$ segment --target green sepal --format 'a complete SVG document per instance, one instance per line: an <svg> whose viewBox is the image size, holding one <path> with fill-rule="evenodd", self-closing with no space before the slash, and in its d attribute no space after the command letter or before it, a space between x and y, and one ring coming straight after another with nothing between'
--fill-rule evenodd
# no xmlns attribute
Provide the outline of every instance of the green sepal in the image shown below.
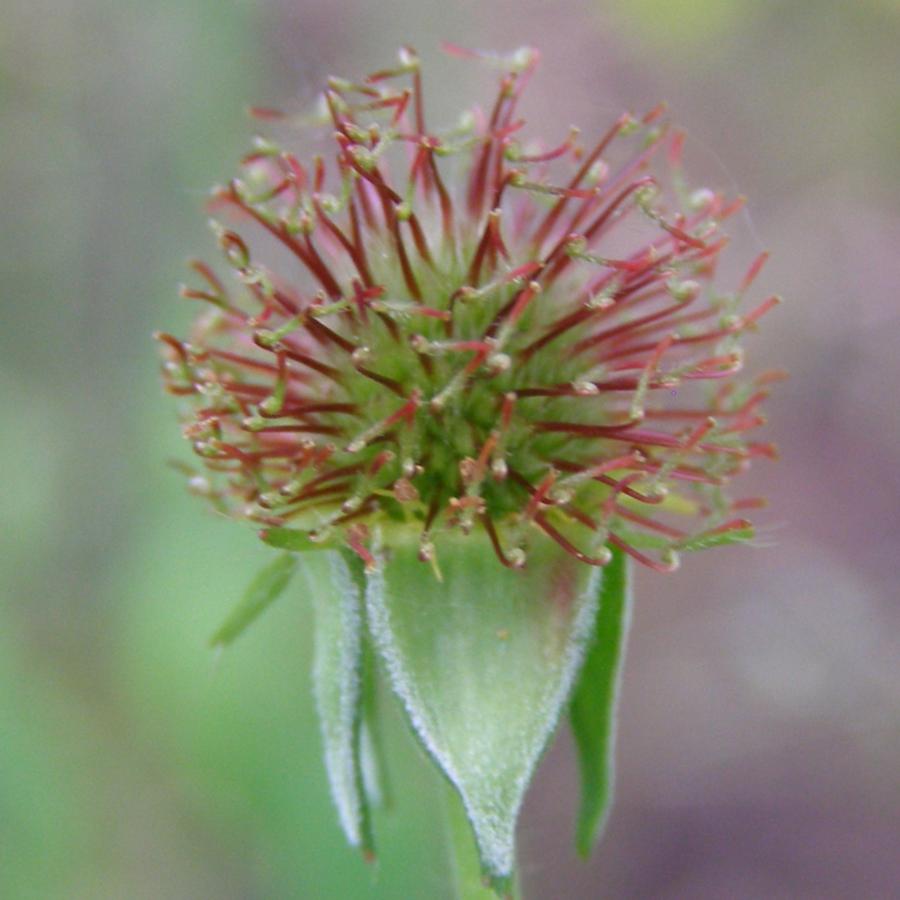
<svg viewBox="0 0 900 900"><path fill-rule="evenodd" d="M250 625L277 599L287 586L296 568L296 560L289 552L280 555L261 569L247 587L240 601L210 639L210 646L215 647L226 646L231 643Z"/></svg>
<svg viewBox="0 0 900 900"><path fill-rule="evenodd" d="M573 559L552 540L536 535L529 546L527 568L517 572L500 566L485 535L443 535L436 543L436 568L442 575L418 559L418 541L403 540L394 531L389 549L376 549L378 567L369 574L366 598L368 623L390 681L420 742L459 793L476 838L484 874L498 892L508 892L515 861L514 842L516 820L528 784L566 704L592 628L597 604L598 570Z"/></svg>
<svg viewBox="0 0 900 900"><path fill-rule="evenodd" d="M387 809L391 807L393 799L386 758L382 728L377 661L370 637L367 633L363 636L362 661L360 749L360 765L363 785L366 797L371 807Z"/></svg>
<svg viewBox="0 0 900 900"><path fill-rule="evenodd" d="M364 619L361 563L356 557L336 551L306 556L302 569L313 603L315 615L315 633L313 671L313 689L321 728L325 764L332 796L344 834L351 845L360 849L368 859L374 855L369 809L364 784L361 755L363 676L363 643Z"/></svg>
<svg viewBox="0 0 900 900"><path fill-rule="evenodd" d="M600 594L600 604L592 641L570 703L570 720L578 755L581 779L581 798L576 831L576 847L582 856L587 857L601 836L610 812L614 785L614 749L618 695L631 614L630 561L624 552L613 547L611 560L603 569Z"/></svg>
<svg viewBox="0 0 900 900"><path fill-rule="evenodd" d="M445 813L445 827L448 835L454 887L456 900L495 900L499 897L505 900L517 895L514 879L485 876L477 845L473 837L472 828L459 793L450 783L445 781L443 786Z"/></svg>

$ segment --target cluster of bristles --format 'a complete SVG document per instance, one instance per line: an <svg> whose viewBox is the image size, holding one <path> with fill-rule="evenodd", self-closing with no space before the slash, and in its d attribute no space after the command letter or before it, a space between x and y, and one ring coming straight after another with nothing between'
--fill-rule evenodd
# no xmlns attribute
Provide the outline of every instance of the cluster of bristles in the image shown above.
<svg viewBox="0 0 900 900"><path fill-rule="evenodd" d="M748 533L740 512L758 500L729 501L721 486L755 456L772 454L770 446L747 441L772 374L739 386L740 336L777 301L771 297L745 315L736 309L765 259L757 258L736 293L715 296L707 286L725 242L719 224L741 206L709 190L687 191L681 175L682 134L668 132L658 107L639 119L623 114L593 147L582 147L575 129L554 149L521 142L517 102L537 60L532 50L508 59L493 108L438 136L426 126L418 58L406 49L397 68L373 74L359 84L331 78L323 97L332 144L308 166L273 141L260 139L244 161L242 178L214 191L212 209L267 240L251 246L235 231L213 223L238 287L231 291L208 265L192 263L205 285L183 289L184 296L209 303L187 343L162 333L168 390L191 399L185 433L210 472L190 482L220 507L268 526L288 526L327 546L342 541L371 565L374 528L418 535L422 560L439 560L441 534L483 528L501 564L525 566L530 535L541 531L585 563L603 566L613 545L659 570L675 568L678 550L702 547ZM668 178L654 174L656 156L663 156Z"/></svg>

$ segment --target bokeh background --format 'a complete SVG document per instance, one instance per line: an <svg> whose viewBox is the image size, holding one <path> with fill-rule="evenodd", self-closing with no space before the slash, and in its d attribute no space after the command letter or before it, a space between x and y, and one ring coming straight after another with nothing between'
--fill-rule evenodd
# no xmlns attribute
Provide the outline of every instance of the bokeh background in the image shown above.
<svg viewBox="0 0 900 900"><path fill-rule="evenodd" d="M175 295L186 255L214 252L201 204L210 184L229 177L254 128L245 106L310 100L326 73L358 75L387 63L400 43L415 44L428 63L428 99L444 122L483 93L491 78L439 55L439 40L506 50L527 42L541 46L545 61L527 102L532 124L557 135L575 121L589 137L625 108L645 109L663 97L688 132L689 165L706 181L750 195L749 215L736 222L731 257L736 273L763 247L774 251L758 292L777 290L788 300L750 341L752 366L788 365L793 375L768 406L783 462L759 465L751 480L774 500L762 517L765 549L731 549L693 556L676 578L641 572L620 727L618 802L604 846L592 862L578 863L570 847L577 788L570 742L564 733L546 759L528 800L520 831L526 897L556 900L603 898L886 898L900 896L900 684L897 673L900 494L900 211L900 4L891 0L596 0L566 3L489 0L6 0L0 27L0 322L0 581L0 896L7 898L447 898L435 781L395 716L391 734L396 810L377 819L382 861L369 869L344 846L327 796L310 693L309 599L294 593L219 659L205 643L267 551L247 531L205 513L165 461L189 456L158 384L153 329L183 330L190 309Z"/></svg>

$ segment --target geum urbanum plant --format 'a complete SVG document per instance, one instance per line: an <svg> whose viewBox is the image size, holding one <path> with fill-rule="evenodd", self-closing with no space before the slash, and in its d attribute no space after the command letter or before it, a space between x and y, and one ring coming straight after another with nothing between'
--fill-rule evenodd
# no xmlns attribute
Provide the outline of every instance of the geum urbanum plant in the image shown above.
<svg viewBox="0 0 900 900"><path fill-rule="evenodd" d="M516 106L538 58L531 49L501 60L451 48L462 60L485 59L503 71L492 106L464 115L457 127L438 133L425 118L419 58L404 48L397 66L356 82L330 78L322 95L321 125L308 140L318 152L303 161L290 147L295 129L285 129L285 143L259 137L236 179L213 192L214 226L234 287L201 262L191 263L202 283L181 293L206 304L186 342L161 333L168 391L184 399L184 432L207 470L189 480L219 511L260 524L263 541L285 551L256 578L213 642L228 644L287 585L299 552L316 614L315 689L332 792L347 839L372 854L369 805L375 796L373 679L383 671L424 748L458 793L477 843L482 873L460 873L460 891L476 897L482 876L500 893L513 890L515 823L525 790L563 711L570 714L584 780L577 844L587 854L603 825L610 799L614 707L629 612L629 559L671 573L681 553L749 539L754 533L743 512L760 501L728 499L726 484L771 446L750 440L772 373L742 382L742 339L777 298L742 312L742 302L766 256L758 257L735 292L719 293L710 285L725 238L721 224L742 206L713 190L688 188L681 167L683 134L669 130L660 107L639 118L623 114L594 144L582 144L577 129L552 146L529 134Z"/></svg>

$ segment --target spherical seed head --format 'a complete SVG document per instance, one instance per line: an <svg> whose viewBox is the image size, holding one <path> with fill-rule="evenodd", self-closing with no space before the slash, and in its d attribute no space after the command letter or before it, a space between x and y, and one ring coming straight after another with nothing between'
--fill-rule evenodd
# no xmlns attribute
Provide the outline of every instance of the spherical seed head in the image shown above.
<svg viewBox="0 0 900 900"><path fill-rule="evenodd" d="M439 559L442 533L483 529L502 564L522 568L532 534L542 532L586 564L604 565L610 544L663 571L676 567L678 550L714 545L750 533L736 512L756 502L728 500L724 485L753 459L773 450L750 439L771 374L741 382L741 338L776 301L773 297L745 314L741 304L765 257L754 262L738 291L720 294L710 284L724 240L721 225L739 206L710 189L688 189L680 166L683 136L661 121L661 107L641 118L623 114L594 144L582 144L576 128L558 145L545 144L517 117L516 106L538 56L528 51L501 61L500 90L492 103L446 134L433 130L423 108L419 59L405 49L397 66L356 82L331 78L323 94L331 150L309 160L271 139L260 139L242 164L241 176L213 194L214 227L231 280L199 261L191 264L203 285L181 294L208 303L187 342L161 334L167 389L185 400L186 434L208 471L202 493L242 518L336 539L370 560L367 542L378 526L389 541L392 529L419 530L424 560Z"/></svg>

